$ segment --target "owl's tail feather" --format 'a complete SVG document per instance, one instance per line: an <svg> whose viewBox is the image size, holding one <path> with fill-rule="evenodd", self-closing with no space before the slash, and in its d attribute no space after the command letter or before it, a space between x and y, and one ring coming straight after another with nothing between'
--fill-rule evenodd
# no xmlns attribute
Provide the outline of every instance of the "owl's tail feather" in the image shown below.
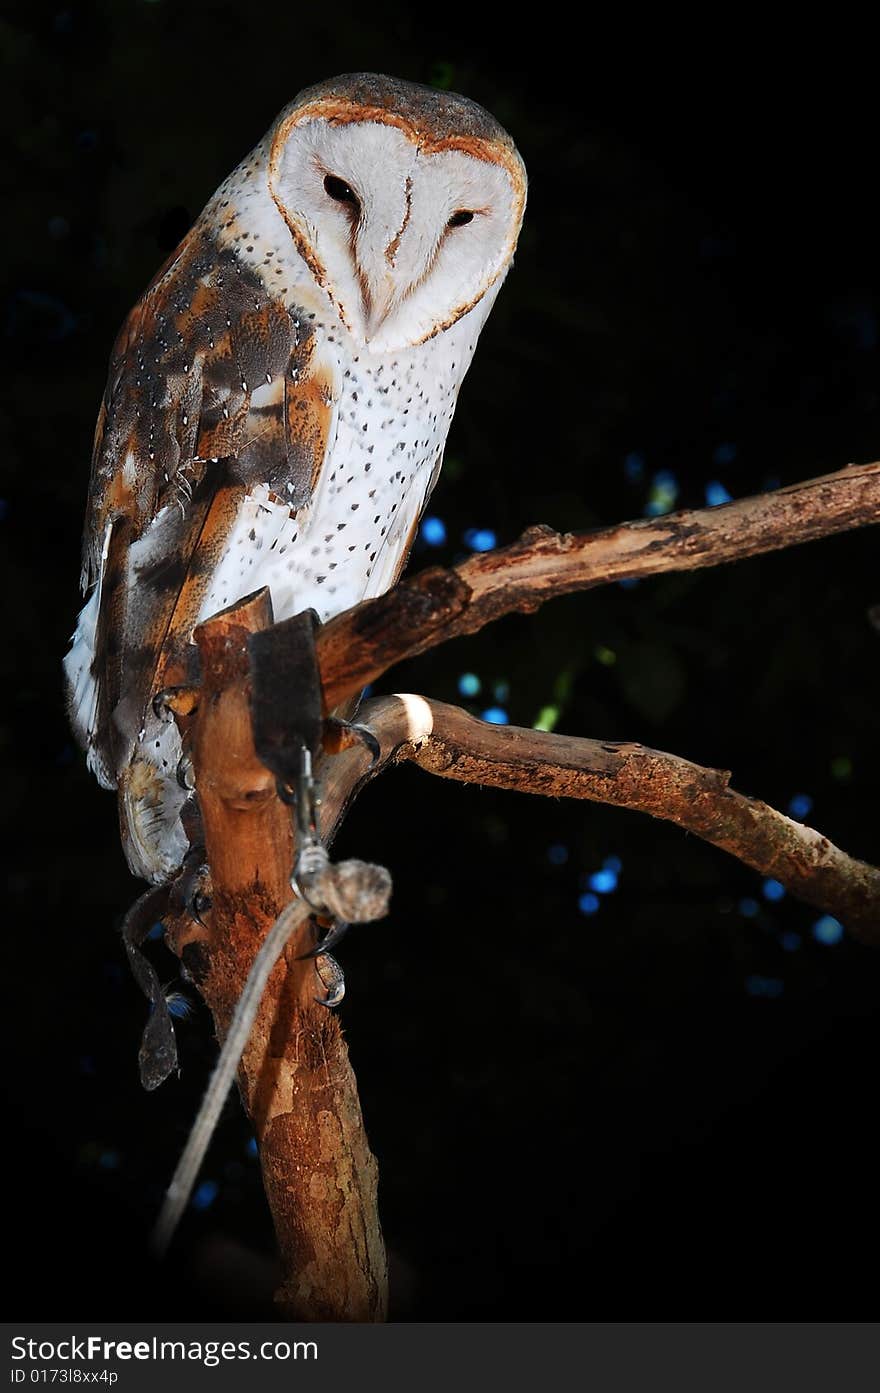
<svg viewBox="0 0 880 1393"><path fill-rule="evenodd" d="M102 623L102 602L105 575L113 528L112 522L105 530L96 582L78 617L77 626L63 664L69 718L76 738L87 754L87 765L103 787L110 789L117 787L108 750L101 743L99 728L101 709L103 705L98 659L99 635Z"/></svg>
<svg viewBox="0 0 880 1393"><path fill-rule="evenodd" d="M74 734L80 746L86 751L88 767L96 776L103 787L112 788L117 785L112 773L93 745L99 696L99 685L93 670L96 630L100 597L96 587L79 615L76 629L72 637L70 647L63 661L69 717Z"/></svg>

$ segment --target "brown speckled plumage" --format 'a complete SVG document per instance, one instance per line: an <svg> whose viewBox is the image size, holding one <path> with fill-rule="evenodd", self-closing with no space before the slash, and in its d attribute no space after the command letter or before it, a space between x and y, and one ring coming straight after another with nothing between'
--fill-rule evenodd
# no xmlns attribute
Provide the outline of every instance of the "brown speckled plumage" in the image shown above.
<svg viewBox="0 0 880 1393"><path fill-rule="evenodd" d="M114 524L105 582L103 642L95 656L100 667L99 743L122 759L121 745L140 724L148 697L163 684L158 678L177 649L178 664L196 619L205 581L233 522L238 501L254 483L265 482L273 489L285 488L285 500L294 511L308 502L325 451L329 418L322 381L310 373L313 332L267 293L258 277L239 262L232 250L218 248L211 229L197 224L126 320L116 342L96 435L84 552L84 579L95 580L100 545L108 523ZM112 598L127 587L124 560L131 546L166 508L162 521L164 536L156 558L130 578L124 611ZM254 389L274 384L274 401L252 406ZM128 479L120 463L133 461Z"/></svg>

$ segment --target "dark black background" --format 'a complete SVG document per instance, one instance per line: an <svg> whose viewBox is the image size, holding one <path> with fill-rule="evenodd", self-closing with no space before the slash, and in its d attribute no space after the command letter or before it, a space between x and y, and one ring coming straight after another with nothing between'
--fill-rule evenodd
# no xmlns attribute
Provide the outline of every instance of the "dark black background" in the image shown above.
<svg viewBox="0 0 880 1393"><path fill-rule="evenodd" d="M430 13L125 0L65 8L18 6L2 24L7 184L2 427L6 876L5 1234L22 1318L140 1318L265 1313L272 1285L271 1235L244 1117L231 1104L204 1172L219 1188L211 1206L189 1216L167 1268L149 1265L143 1244L214 1054L205 1013L180 1026L183 1074L152 1096L140 1092L135 1058L146 1005L128 976L115 928L136 891L118 850L113 799L91 781L67 731L58 666L77 612L78 548L93 425L113 336L124 314L214 189L302 85L359 67L455 87L487 105L513 132L532 178L521 248L466 381L432 511L447 523L447 545L415 554L413 566L463 555L465 529L488 526L505 543L531 522L578 530L642 514L657 471L672 471L681 506L700 506L713 479L736 497L878 456L880 433L875 109L858 61L864 35L771 36L713 11L713 25L608 34L561 12ZM381 1178L381 1209L393 1266L393 1314L402 1320L865 1316L869 1310L861 1258L880 1238L873 1143L880 959L848 939L829 947L811 936L818 913L789 899L766 901L759 876L677 829L627 812L454 786L406 769L385 775L355 808L338 847L388 864L396 886L390 921L352 934L340 952L349 985L343 1015ZM456 701L459 674L478 673L485 692L473 709L501 704L518 725L555 703L560 731L643 741L733 772L735 785L784 809L797 792L813 798L810 822L852 853L876 860L878 638L866 614L880 598L875 534L871 529L727 568L578 595L423 657L382 684ZM611 855L623 861L618 887L591 916L578 911L585 878ZM641 454L645 477L627 478L623 461Z"/></svg>

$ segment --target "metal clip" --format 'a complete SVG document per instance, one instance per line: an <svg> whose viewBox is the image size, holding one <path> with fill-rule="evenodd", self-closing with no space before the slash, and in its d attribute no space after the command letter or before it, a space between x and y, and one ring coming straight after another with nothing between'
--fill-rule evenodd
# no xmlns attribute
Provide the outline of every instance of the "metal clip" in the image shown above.
<svg viewBox="0 0 880 1393"><path fill-rule="evenodd" d="M323 902L311 896L309 882L325 870L329 862L329 856L319 836L317 821L317 812L320 802L313 773L311 751L303 745L300 752L300 761L294 788L297 853L290 883L297 894L320 913L325 909Z"/></svg>

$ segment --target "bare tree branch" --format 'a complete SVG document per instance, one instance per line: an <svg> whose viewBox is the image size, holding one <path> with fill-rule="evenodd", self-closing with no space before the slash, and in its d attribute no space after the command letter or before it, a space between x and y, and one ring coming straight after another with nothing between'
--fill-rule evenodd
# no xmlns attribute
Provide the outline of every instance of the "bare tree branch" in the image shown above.
<svg viewBox="0 0 880 1393"><path fill-rule="evenodd" d="M729 787L729 772L704 768L679 757L634 743L606 742L483 723L456 707L418 696L398 695L365 702L359 717L377 739L382 755L371 768L366 752L352 749L326 762L324 808L327 826L336 824L363 783L391 762L408 762L444 778L557 797L581 798L644 812L682 827L784 885L793 896L834 915L864 942L880 943L880 870L847 855L820 833Z"/></svg>
<svg viewBox="0 0 880 1393"><path fill-rule="evenodd" d="M718 565L880 522L880 462L849 467L828 475L718 507L674 513L655 519L633 521L588 534L561 534L543 526L531 527L514 545L473 557L449 570L429 568L382 597L361 604L330 620L319 632L317 643L325 701L328 711L402 660L453 638L472 633L507 613L533 611L550 598L619 580Z"/></svg>

